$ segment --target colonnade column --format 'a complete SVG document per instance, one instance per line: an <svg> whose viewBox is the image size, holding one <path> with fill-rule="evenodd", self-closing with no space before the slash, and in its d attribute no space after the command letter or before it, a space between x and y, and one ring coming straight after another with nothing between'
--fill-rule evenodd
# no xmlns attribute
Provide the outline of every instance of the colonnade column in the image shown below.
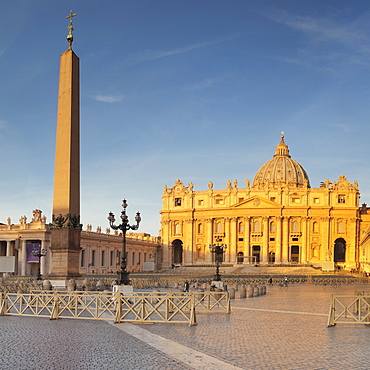
<svg viewBox="0 0 370 370"><path fill-rule="evenodd" d="M41 275L46 275L48 273L46 269L46 259L49 252L50 254L50 251L46 249L45 241L43 240L41 240L41 251L43 250L47 250L47 252L45 256L44 257L40 257L40 271ZM101 251L100 253L100 258L101 256Z"/></svg>
<svg viewBox="0 0 370 370"><path fill-rule="evenodd" d="M229 260L228 262L235 264L237 263L236 259L237 249L237 218L231 218L230 226L231 226L229 243L230 249L229 256Z"/></svg>
<svg viewBox="0 0 370 370"><path fill-rule="evenodd" d="M11 242L9 239L7 242L6 252L6 256L13 256L13 254Z"/></svg>
<svg viewBox="0 0 370 370"><path fill-rule="evenodd" d="M282 218L283 217L279 216L277 217L276 218L276 224L277 222L276 229L276 242L275 259L275 263L281 263L282 261L281 257L282 243L282 233L281 235L282 227Z"/></svg>
<svg viewBox="0 0 370 370"><path fill-rule="evenodd" d="M301 263L307 264L307 248L308 232L307 234L308 227L309 217L303 217L302 220L303 220L302 235L302 244Z"/></svg>
<svg viewBox="0 0 370 370"><path fill-rule="evenodd" d="M27 241L22 239L21 242L21 274L22 276L26 276L27 257L26 243Z"/></svg>
<svg viewBox="0 0 370 370"><path fill-rule="evenodd" d="M223 243L224 244L226 244L229 250L229 253L226 249L226 253L224 254L225 262L230 262L230 258L229 254L231 251L232 247L232 243L230 229L230 218L225 218L224 230L225 236Z"/></svg>
<svg viewBox="0 0 370 370"><path fill-rule="evenodd" d="M206 262L211 263L212 261L212 254L209 250L209 245L213 245L213 219L211 218L209 219L207 219L207 240L205 248L205 260Z"/></svg>
<svg viewBox="0 0 370 370"><path fill-rule="evenodd" d="M320 251L320 257L321 261L327 261L328 259L328 252L330 251L329 238L329 217L322 217L321 220L322 220L321 225L320 231L322 232L322 247Z"/></svg>
<svg viewBox="0 0 370 370"><path fill-rule="evenodd" d="M250 256L250 217L245 217L245 224L244 243L244 250L243 252L244 256ZM244 259L243 263L248 262L249 264L249 259Z"/></svg>
<svg viewBox="0 0 370 370"><path fill-rule="evenodd" d="M262 263L268 263L268 259L269 241L269 217L263 217L263 236L262 255Z"/></svg>
<svg viewBox="0 0 370 370"><path fill-rule="evenodd" d="M282 240L282 263L286 263L288 262L289 250L289 217L283 217L283 222L282 233L283 231Z"/></svg>

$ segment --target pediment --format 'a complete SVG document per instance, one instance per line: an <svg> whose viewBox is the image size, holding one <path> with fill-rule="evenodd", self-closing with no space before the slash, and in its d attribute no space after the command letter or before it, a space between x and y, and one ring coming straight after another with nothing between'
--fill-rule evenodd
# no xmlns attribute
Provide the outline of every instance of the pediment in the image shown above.
<svg viewBox="0 0 370 370"><path fill-rule="evenodd" d="M246 200L244 200L233 205L231 206L234 208L248 208L246 209L255 208L275 208L279 209L283 207L280 204L258 196L254 196Z"/></svg>

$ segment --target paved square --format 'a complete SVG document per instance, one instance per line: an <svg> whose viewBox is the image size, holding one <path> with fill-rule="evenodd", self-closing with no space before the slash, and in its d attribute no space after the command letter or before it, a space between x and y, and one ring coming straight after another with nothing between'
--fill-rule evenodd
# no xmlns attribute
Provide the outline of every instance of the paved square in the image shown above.
<svg viewBox="0 0 370 370"><path fill-rule="evenodd" d="M198 325L193 327L172 325L151 325L113 324L101 321L64 319L51 321L45 319L10 316L0 317L1 339L2 344L0 369L111 369L115 368L134 369L278 369L369 369L370 338L370 327L363 325L338 325L327 329L327 323L331 294L352 294L356 289L370 291L370 286L348 285L339 287L317 286L310 284L297 284L286 287L275 286L267 287L267 295L246 299L232 300L232 313L228 315L197 315Z"/></svg>

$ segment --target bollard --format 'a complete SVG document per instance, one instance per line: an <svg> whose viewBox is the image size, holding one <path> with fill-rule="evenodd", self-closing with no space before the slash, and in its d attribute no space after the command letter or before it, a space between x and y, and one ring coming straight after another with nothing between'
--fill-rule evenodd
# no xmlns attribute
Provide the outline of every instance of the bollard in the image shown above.
<svg viewBox="0 0 370 370"><path fill-rule="evenodd" d="M157 304L158 302L158 298L152 298L152 304ZM159 289L157 290L153 290L154 295L156 296L158 292L159 294L160 290Z"/></svg>
<svg viewBox="0 0 370 370"><path fill-rule="evenodd" d="M205 290L207 289L207 283L203 283L202 285L202 289Z"/></svg>
<svg viewBox="0 0 370 370"><path fill-rule="evenodd" d="M197 299L198 301L202 300L202 299L204 295L204 290L202 289L198 289L197 293L194 294L196 300Z"/></svg>
<svg viewBox="0 0 370 370"><path fill-rule="evenodd" d="M229 293L230 300L231 299L235 299L235 289L234 288L230 288Z"/></svg>
<svg viewBox="0 0 370 370"><path fill-rule="evenodd" d="M259 296L259 287L257 286L254 287L253 296Z"/></svg>
<svg viewBox="0 0 370 370"><path fill-rule="evenodd" d="M262 288L262 293L260 294L265 295L266 293L266 285L264 285L260 288Z"/></svg>
<svg viewBox="0 0 370 370"><path fill-rule="evenodd" d="M254 289L253 286L249 285L247 285L246 293L246 297L249 298L253 297L253 293Z"/></svg>
<svg viewBox="0 0 370 370"><path fill-rule="evenodd" d="M83 281L82 286L83 286L83 290L86 291L90 291L91 289L91 283L89 278L85 278Z"/></svg>
<svg viewBox="0 0 370 370"><path fill-rule="evenodd" d="M105 287L105 286L104 282L100 279L96 284L96 289L99 291L103 291Z"/></svg>
<svg viewBox="0 0 370 370"><path fill-rule="evenodd" d="M52 290L52 285L50 281L48 280L44 280L43 283L43 290Z"/></svg>
<svg viewBox="0 0 370 370"><path fill-rule="evenodd" d="M245 288L241 286L239 289L239 298L244 299L246 298L246 290Z"/></svg>
<svg viewBox="0 0 370 370"><path fill-rule="evenodd" d="M76 284L75 280L71 279L70 279L67 284L67 291L75 291L76 289Z"/></svg>

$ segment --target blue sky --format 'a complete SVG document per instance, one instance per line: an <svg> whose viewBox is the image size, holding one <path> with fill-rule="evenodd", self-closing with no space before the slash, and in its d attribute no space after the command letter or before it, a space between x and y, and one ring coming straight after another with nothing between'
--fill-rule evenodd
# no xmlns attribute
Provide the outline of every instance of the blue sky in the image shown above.
<svg viewBox="0 0 370 370"><path fill-rule="evenodd" d="M74 18L74 50L81 59L81 223L106 228L108 211L119 214L123 197L129 200L128 214L133 222L136 211L141 211L143 220L139 231L158 235L163 185L172 186L178 177L186 184L193 181L195 190L205 190L210 180L219 189L225 188L228 180L238 180L241 187L247 178L252 181L257 170L272 157L283 130L292 156L308 173L312 188L327 178L335 182L342 173L351 181L359 181L362 202L370 203L369 171L370 167L369 139L370 91L370 1L322 1L170 0L118 0L10 1L0 0L1 29L0 50L0 222L5 222L9 215L16 224L21 214L31 218L33 209L38 208L51 220L59 57L67 48L66 38L68 22L65 18L71 9L78 15Z"/></svg>

